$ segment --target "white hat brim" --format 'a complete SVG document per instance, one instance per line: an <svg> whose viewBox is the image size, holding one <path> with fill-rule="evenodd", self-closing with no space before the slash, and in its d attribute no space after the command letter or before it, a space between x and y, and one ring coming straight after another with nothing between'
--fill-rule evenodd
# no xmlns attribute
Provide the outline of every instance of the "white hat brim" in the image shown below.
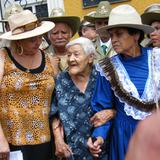
<svg viewBox="0 0 160 160"><path fill-rule="evenodd" d="M42 21L40 26L35 28L35 29L28 31L26 31L26 32L15 35L14 34L13 36L11 31L5 33L0 36L0 39L14 40L18 40L25 39L33 37L44 34L45 33L49 31L55 27L55 24L53 22L47 21Z"/></svg>
<svg viewBox="0 0 160 160"><path fill-rule="evenodd" d="M138 29L142 31L147 34L149 34L154 31L154 27L153 29L151 26L143 24L142 25L138 24L114 24L116 25L111 25L102 27L96 30L101 33L106 31L107 30L114 28L122 27L131 28Z"/></svg>

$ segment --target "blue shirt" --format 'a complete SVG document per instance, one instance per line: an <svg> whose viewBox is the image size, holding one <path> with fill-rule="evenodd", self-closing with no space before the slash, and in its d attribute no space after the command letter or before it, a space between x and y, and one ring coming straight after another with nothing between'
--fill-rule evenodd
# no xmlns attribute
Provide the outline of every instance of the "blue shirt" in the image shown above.
<svg viewBox="0 0 160 160"><path fill-rule="evenodd" d="M113 91L111 88L110 82L103 76L102 77L99 73L97 80L93 96L91 105L94 112L97 112L102 110L105 109L115 108L117 112L115 119L112 121L107 122L106 124L100 127L95 128L93 132L93 136L97 137L100 136L104 138L105 139L109 133L112 125L112 127L113 131L111 137L111 149L110 159L113 160L118 160L116 159L122 160L124 159L126 150L127 150L129 140L133 133L138 122L138 121L134 119L130 116L127 116L124 110L124 103L120 102L118 98L115 96ZM142 48L142 52L140 56L133 58L126 58L119 54L118 56L125 68L131 80L136 87L139 94L142 95L148 76L148 57L147 50L146 48Z"/></svg>
<svg viewBox="0 0 160 160"><path fill-rule="evenodd" d="M71 148L74 154L73 155L76 160L83 160L81 159L93 160L93 158L87 147L87 141L89 137L90 137L92 132L92 128L93 128L90 122L90 118L93 114L93 112L91 109L91 97L92 97L95 84L97 77L98 72L95 69L95 67L93 67L85 93L83 93L76 87L67 71L63 72L57 77L56 82L54 100L54 104L52 104L51 113L52 114L58 112L59 115L64 128L67 143Z"/></svg>

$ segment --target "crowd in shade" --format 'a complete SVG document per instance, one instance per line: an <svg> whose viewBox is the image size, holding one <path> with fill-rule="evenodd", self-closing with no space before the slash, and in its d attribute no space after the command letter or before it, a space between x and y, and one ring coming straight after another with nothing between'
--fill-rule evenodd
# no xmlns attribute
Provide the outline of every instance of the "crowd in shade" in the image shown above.
<svg viewBox="0 0 160 160"><path fill-rule="evenodd" d="M5 32L0 35L0 160L10 160L12 152L20 156L22 160L144 160L159 160L160 155L159 134L160 126L159 121L160 115L159 111L160 103L160 4L156 3L150 5L146 7L141 15L138 12L133 6L127 4L119 5L113 8L108 1L101 1L98 5L95 11L89 13L82 18L74 15L67 15L61 8L54 8L48 17L39 18L29 10L23 8L19 5L13 4L5 9L4 19L0 21L5 27Z"/></svg>

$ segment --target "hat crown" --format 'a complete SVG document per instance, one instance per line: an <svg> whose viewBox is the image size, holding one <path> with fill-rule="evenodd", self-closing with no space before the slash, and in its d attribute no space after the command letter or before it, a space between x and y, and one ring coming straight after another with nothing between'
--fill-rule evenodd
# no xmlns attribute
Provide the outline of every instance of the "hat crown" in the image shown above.
<svg viewBox="0 0 160 160"><path fill-rule="evenodd" d="M11 31L15 29L16 28L23 26L24 26L33 22L36 22L37 21L37 17L29 10L24 10L19 13L14 14L9 17L8 20Z"/></svg>
<svg viewBox="0 0 160 160"><path fill-rule="evenodd" d="M153 4L151 5L145 9L144 13L160 13L160 4Z"/></svg>
<svg viewBox="0 0 160 160"><path fill-rule="evenodd" d="M121 5L117 7L116 7L113 9L112 10L110 14L109 19L108 26L112 25L125 24L136 24L141 25L142 23L140 15L138 13L132 6L128 5Z"/></svg>
<svg viewBox="0 0 160 160"><path fill-rule="evenodd" d="M5 19L7 20L9 16L11 16L13 14L21 12L23 9L20 5L16 4L12 4L14 5L11 5L5 9L4 18Z"/></svg>
<svg viewBox="0 0 160 160"><path fill-rule="evenodd" d="M101 1L98 5L95 15L95 17L105 17L103 18L108 17L109 17L109 15L111 11L111 6L109 2L107 1Z"/></svg>
<svg viewBox="0 0 160 160"><path fill-rule="evenodd" d="M50 16L51 17L56 17L65 16L65 14L63 10L64 9L59 8L56 8L52 9Z"/></svg>

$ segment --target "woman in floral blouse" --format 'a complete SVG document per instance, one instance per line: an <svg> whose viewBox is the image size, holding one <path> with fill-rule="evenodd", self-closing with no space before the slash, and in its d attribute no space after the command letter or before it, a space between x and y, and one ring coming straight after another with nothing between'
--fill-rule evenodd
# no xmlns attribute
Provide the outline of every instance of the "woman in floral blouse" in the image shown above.
<svg viewBox="0 0 160 160"><path fill-rule="evenodd" d="M52 104L51 113L52 116L55 115L59 116L64 129L65 135L65 142L62 133L59 126L55 127L53 124L53 130L55 138L56 154L59 157L67 157L72 160L80 160L84 159L89 160L93 160L93 156L92 156L87 148L87 139L91 136L92 126L90 122L90 118L93 114L92 109L91 111L90 103L94 88L97 76L97 72L93 63L94 59L95 49L91 41L86 38L82 37L68 43L66 47L67 48L68 66L69 66L68 71L64 71L57 77L56 82L55 94L54 99L55 103ZM101 155L101 159L106 159L106 154L105 152Z"/></svg>

